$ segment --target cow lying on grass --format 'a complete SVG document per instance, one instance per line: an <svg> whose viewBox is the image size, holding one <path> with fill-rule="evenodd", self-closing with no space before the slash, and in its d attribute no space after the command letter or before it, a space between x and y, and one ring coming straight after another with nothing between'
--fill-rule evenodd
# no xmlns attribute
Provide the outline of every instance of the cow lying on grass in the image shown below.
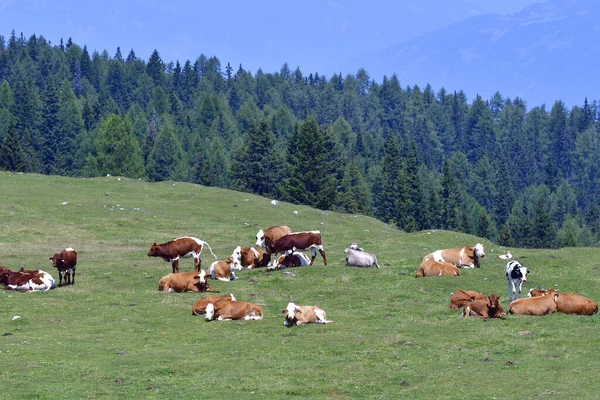
<svg viewBox="0 0 600 400"><path fill-rule="evenodd" d="M477 300L485 300L488 298L485 294L473 291L467 290L457 289L452 295L449 303L448 310L457 309L462 309L466 305L472 301Z"/></svg>
<svg viewBox="0 0 600 400"><path fill-rule="evenodd" d="M284 254L278 256L271 267L267 268L270 270L275 270L294 267L305 266L310 265L310 261L307 256L303 253L298 251L288 251Z"/></svg>
<svg viewBox="0 0 600 400"><path fill-rule="evenodd" d="M263 313L260 307L251 303L240 301L218 301L215 303L209 303L206 307L205 321L210 321L216 319L220 321L231 320L259 320L263 318Z"/></svg>
<svg viewBox="0 0 600 400"><path fill-rule="evenodd" d="M528 297L555 296L556 308L558 312L569 314L587 315L591 316L598 312L598 304L595 302L585 297L579 295L560 292L550 289L546 290L530 289Z"/></svg>
<svg viewBox="0 0 600 400"><path fill-rule="evenodd" d="M324 324L332 322L326 319L326 312L317 306L298 306L291 301L283 311L282 311L285 316L284 322L284 326L290 327L298 325L303 325L307 323L322 323Z"/></svg>
<svg viewBox="0 0 600 400"><path fill-rule="evenodd" d="M440 262L449 262L457 267L472 268L481 268L480 259L486 256L484 250L482 243L478 243L474 246L469 246L458 248L445 249L432 252L424 257L423 261L430 260L434 260Z"/></svg>
<svg viewBox="0 0 600 400"><path fill-rule="evenodd" d="M199 272L193 272L171 273L161 278L159 282L159 291L168 292L216 292L215 290L209 287L209 284L206 278L206 272L202 270Z"/></svg>
<svg viewBox="0 0 600 400"><path fill-rule="evenodd" d="M460 276L460 271L457 267L450 263L446 262L440 262L433 260L425 260L419 267L415 277L416 278L434 276Z"/></svg>
<svg viewBox="0 0 600 400"><path fill-rule="evenodd" d="M549 295L537 297L530 297L516 299L509 304L508 314L517 314L541 316L557 312L556 300L559 294L555 293L554 295Z"/></svg>
<svg viewBox="0 0 600 400"><path fill-rule="evenodd" d="M485 320L489 318L503 318L503 309L499 303L499 296L493 294L483 299L479 298L473 300L464 306L462 315L465 317L469 317L474 316L479 317Z"/></svg>
<svg viewBox="0 0 600 400"><path fill-rule="evenodd" d="M225 260L221 260L213 262L210 266L208 272L213 279L217 279L223 281L231 281L237 279L233 270L242 270L243 268L240 264L236 264L231 256L227 256Z"/></svg>
<svg viewBox="0 0 600 400"><path fill-rule="evenodd" d="M271 259L270 254L265 252L260 249L254 247L246 248L242 248L241 246L237 246L234 250L231 256L233 258L235 263L243 268L247 268L249 269L268 266Z"/></svg>
<svg viewBox="0 0 600 400"><path fill-rule="evenodd" d="M373 267L380 268L376 256L372 253L366 252L355 243L353 241L349 248L345 249L346 254L346 265L350 266L363 267Z"/></svg>
<svg viewBox="0 0 600 400"><path fill-rule="evenodd" d="M233 294L224 296L207 296L199 299L193 304L192 311L192 315L200 315L206 313L206 308L208 304L215 303L221 301L237 301Z"/></svg>
<svg viewBox="0 0 600 400"><path fill-rule="evenodd" d="M55 281L53 277L45 271L39 270L25 270L22 268L16 272L6 267L0 266L0 283L4 285L4 290L24 291L46 291L52 289L55 285Z"/></svg>

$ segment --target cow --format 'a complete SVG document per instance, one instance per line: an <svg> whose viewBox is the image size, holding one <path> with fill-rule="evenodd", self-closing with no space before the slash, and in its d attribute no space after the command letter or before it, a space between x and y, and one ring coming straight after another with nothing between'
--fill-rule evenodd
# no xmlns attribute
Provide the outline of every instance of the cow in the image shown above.
<svg viewBox="0 0 600 400"><path fill-rule="evenodd" d="M13 271L6 267L0 266L0 283L4 285L4 290L24 291L47 291L55 287L55 279L48 273L41 270L24 270L22 267L20 271Z"/></svg>
<svg viewBox="0 0 600 400"><path fill-rule="evenodd" d="M434 276L460 276L460 270L454 265L448 262L440 262L433 260L426 260L420 265L416 274L415 278Z"/></svg>
<svg viewBox="0 0 600 400"><path fill-rule="evenodd" d="M199 239L192 237L180 237L162 244L153 243L150 250L147 255L150 257L160 257L165 261L171 263L173 273L179 272L179 258L182 257L186 258L193 257L194 261L195 271L198 272L201 270L201 263L200 256L205 245L208 248L216 261L217 257L212 251L209 245L205 242Z"/></svg>
<svg viewBox="0 0 600 400"><path fill-rule="evenodd" d="M210 266L208 272L211 275L212 279L217 279L222 281L226 281L237 280L237 278L232 270L242 270L242 266L235 263L233 257L229 256L224 260L218 260L213 262Z"/></svg>
<svg viewBox="0 0 600 400"><path fill-rule="evenodd" d="M470 302L464 306L463 311L463 317L477 316L486 320L489 318L503 318L503 309L499 303L499 296L493 294L483 299L476 299Z"/></svg>
<svg viewBox="0 0 600 400"><path fill-rule="evenodd" d="M541 316L557 312L556 298L559 296L556 292L554 295L550 295L537 297L529 297L514 299L509 305L508 313L513 314L520 314Z"/></svg>
<svg viewBox="0 0 600 400"><path fill-rule="evenodd" d="M199 272L191 272L171 273L160 278L158 291L169 292L218 292L211 288L206 278L206 272L202 270Z"/></svg>
<svg viewBox="0 0 600 400"><path fill-rule="evenodd" d="M237 301L233 294L224 296L207 296L199 299L193 304L192 311L192 315L200 315L205 313L207 305L211 303L215 303L219 301Z"/></svg>
<svg viewBox="0 0 600 400"><path fill-rule="evenodd" d="M551 296L558 295L555 299L557 311L565 314L592 315L596 314L598 311L598 304L595 302L583 296L574 294L559 292L552 289L544 290L530 289L528 296L529 297Z"/></svg>
<svg viewBox="0 0 600 400"><path fill-rule="evenodd" d="M209 303L206 307L205 321L210 321L216 319L220 321L229 320L237 320L241 319L248 320L259 320L263 318L263 313L260 307L251 303L240 301L218 301L214 303Z"/></svg>
<svg viewBox="0 0 600 400"><path fill-rule="evenodd" d="M472 268L481 268L480 259L486 256L484 250L482 243L478 243L474 246L468 246L460 248L444 249L435 251L427 255L423 259L423 261L432 260L443 262L448 262L453 264L457 267Z"/></svg>
<svg viewBox="0 0 600 400"><path fill-rule="evenodd" d="M312 257L309 265L313 265L317 249L324 259L324 265L327 265L326 255L323 248L321 235L320 231L309 231L307 232L297 232L288 234L274 241L267 245L268 252L272 254L282 253L283 254L289 251L296 251L311 250Z"/></svg>
<svg viewBox="0 0 600 400"><path fill-rule="evenodd" d="M271 259L270 255L262 250L254 247L246 248L242 248L241 246L237 246L234 250L231 256L233 258L235 263L239 265L243 268L252 269L252 268L265 267L270 263Z"/></svg>
<svg viewBox="0 0 600 400"><path fill-rule="evenodd" d="M531 272L525 267L522 266L519 262L515 260L510 260L506 265L506 273L505 273L508 285L509 302L516 299L521 297L522 288L522 284L527 282L527 274ZM518 298L517 295L517 287L518 289Z"/></svg>
<svg viewBox="0 0 600 400"><path fill-rule="evenodd" d="M274 241L288 234L292 233L292 230L286 224L281 226L273 226L269 227L265 232L261 228L256 235L256 241L255 245L260 247L264 247L268 251L268 246Z"/></svg>
<svg viewBox="0 0 600 400"><path fill-rule="evenodd" d="M59 282L58 287L62 286L63 276L65 280L65 284L74 284L76 270L77 258L77 252L73 248L69 247L62 250L60 253L56 253L48 259L52 260L52 266L57 268L59 276Z"/></svg>
<svg viewBox="0 0 600 400"><path fill-rule="evenodd" d="M281 254L274 262L272 266L267 269L271 270L284 269L284 268L293 267L306 266L310 265L310 261L307 256L303 253L298 251L288 251L284 254Z"/></svg>
<svg viewBox="0 0 600 400"><path fill-rule="evenodd" d="M473 291L459 289L452 293L448 308L448 310L464 308L464 306L471 302L475 300L487 299L487 296L485 294Z"/></svg>
<svg viewBox="0 0 600 400"><path fill-rule="evenodd" d="M349 248L345 249L346 254L346 265L350 266L363 267L373 267L380 268L375 255L371 253L366 252L355 243L352 243Z"/></svg>
<svg viewBox="0 0 600 400"><path fill-rule="evenodd" d="M313 322L316 323L321 323L325 324L334 322L326 319L326 312L317 306L299 306L291 302L281 311L285 315L284 322L284 326L291 327Z"/></svg>

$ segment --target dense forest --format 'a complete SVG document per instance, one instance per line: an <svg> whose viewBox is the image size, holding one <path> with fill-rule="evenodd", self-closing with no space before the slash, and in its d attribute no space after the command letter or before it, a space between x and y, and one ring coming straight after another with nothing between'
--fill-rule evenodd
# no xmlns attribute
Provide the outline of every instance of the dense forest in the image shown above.
<svg viewBox="0 0 600 400"><path fill-rule="evenodd" d="M468 232L508 246L549 248L598 245L600 238L600 113L596 101L569 109L558 99L549 111L544 104L529 109L523 98L506 99L498 92L488 100L478 96L469 103L464 91L449 93L442 88L402 87L396 75L375 80L363 68L348 76L307 74L284 63L278 73L248 72L241 66L222 65L216 57L199 56L195 61L164 62L156 50L147 61L138 58L132 49L125 58L118 47L113 54L92 52L69 40L56 46L40 36L17 36L13 31L8 39L0 35L0 170L84 177L116 175L153 181L175 180L233 189L324 209L371 215L409 231L437 228Z"/></svg>

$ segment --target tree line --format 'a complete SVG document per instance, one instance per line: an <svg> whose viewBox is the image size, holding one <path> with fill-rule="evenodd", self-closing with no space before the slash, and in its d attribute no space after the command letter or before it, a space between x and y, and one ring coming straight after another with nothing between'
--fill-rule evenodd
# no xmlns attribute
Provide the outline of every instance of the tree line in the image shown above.
<svg viewBox="0 0 600 400"><path fill-rule="evenodd" d="M549 248L598 245L600 238L600 121L597 101L569 109L558 99L549 110L543 105L528 108L525 100L505 98L498 92L488 100L478 96L469 103L463 91L401 86L396 74L376 82L363 68L355 74L326 76L293 70L284 62L279 72L266 73L259 69L255 74L227 63L223 68L218 58L201 55L194 61L165 62L155 50L147 61L138 58L133 49L124 58L119 47L111 57L106 50L92 53L71 41L54 45L41 36L16 36L13 30L8 39L0 35L0 170L84 177L117 175L154 181L175 180L233 189L319 208L374 216L409 232L426 229L447 229L475 234L506 246Z"/></svg>

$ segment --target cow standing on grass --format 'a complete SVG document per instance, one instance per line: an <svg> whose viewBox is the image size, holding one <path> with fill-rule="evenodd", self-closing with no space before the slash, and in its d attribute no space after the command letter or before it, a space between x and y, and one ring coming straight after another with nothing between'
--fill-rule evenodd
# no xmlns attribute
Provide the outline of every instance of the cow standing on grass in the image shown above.
<svg viewBox="0 0 600 400"><path fill-rule="evenodd" d="M527 282L527 274L531 272L527 268L522 266L519 262L515 260L510 260L506 265L506 271L505 273L508 285L509 302L513 300L517 299L517 290L518 292L518 297L521 298L522 288L522 284Z"/></svg>
<svg viewBox="0 0 600 400"><path fill-rule="evenodd" d="M77 259L77 252L73 248L69 247L70 248L66 248L59 253L55 253L50 259L53 267L57 268L59 276L59 287L62 286L63 278L64 276L65 284L74 284L75 278Z"/></svg>
<svg viewBox="0 0 600 400"><path fill-rule="evenodd" d="M326 255L323 248L321 235L320 231L309 231L307 232L299 232L291 233L278 239L267 245L268 252L272 254L280 253L284 254L289 251L293 252L297 250L299 251L310 250L312 255L311 261L309 265L313 265L317 250L319 251L324 261L324 265L327 265Z"/></svg>
<svg viewBox="0 0 600 400"><path fill-rule="evenodd" d="M272 226L264 231L261 228L256 235L256 241L255 245L266 249L268 253L270 253L268 249L270 244L274 241L288 234L293 233L290 227L286 225L280 226Z"/></svg>
<svg viewBox="0 0 600 400"><path fill-rule="evenodd" d="M200 256L205 245L209 249L216 261L217 257L207 243L199 239L192 237L181 237L162 244L154 243L147 255L150 257L160 257L165 261L171 263L173 273L179 272L179 258L181 257L186 258L193 257L194 261L195 271L198 272L201 270L201 261Z"/></svg>

